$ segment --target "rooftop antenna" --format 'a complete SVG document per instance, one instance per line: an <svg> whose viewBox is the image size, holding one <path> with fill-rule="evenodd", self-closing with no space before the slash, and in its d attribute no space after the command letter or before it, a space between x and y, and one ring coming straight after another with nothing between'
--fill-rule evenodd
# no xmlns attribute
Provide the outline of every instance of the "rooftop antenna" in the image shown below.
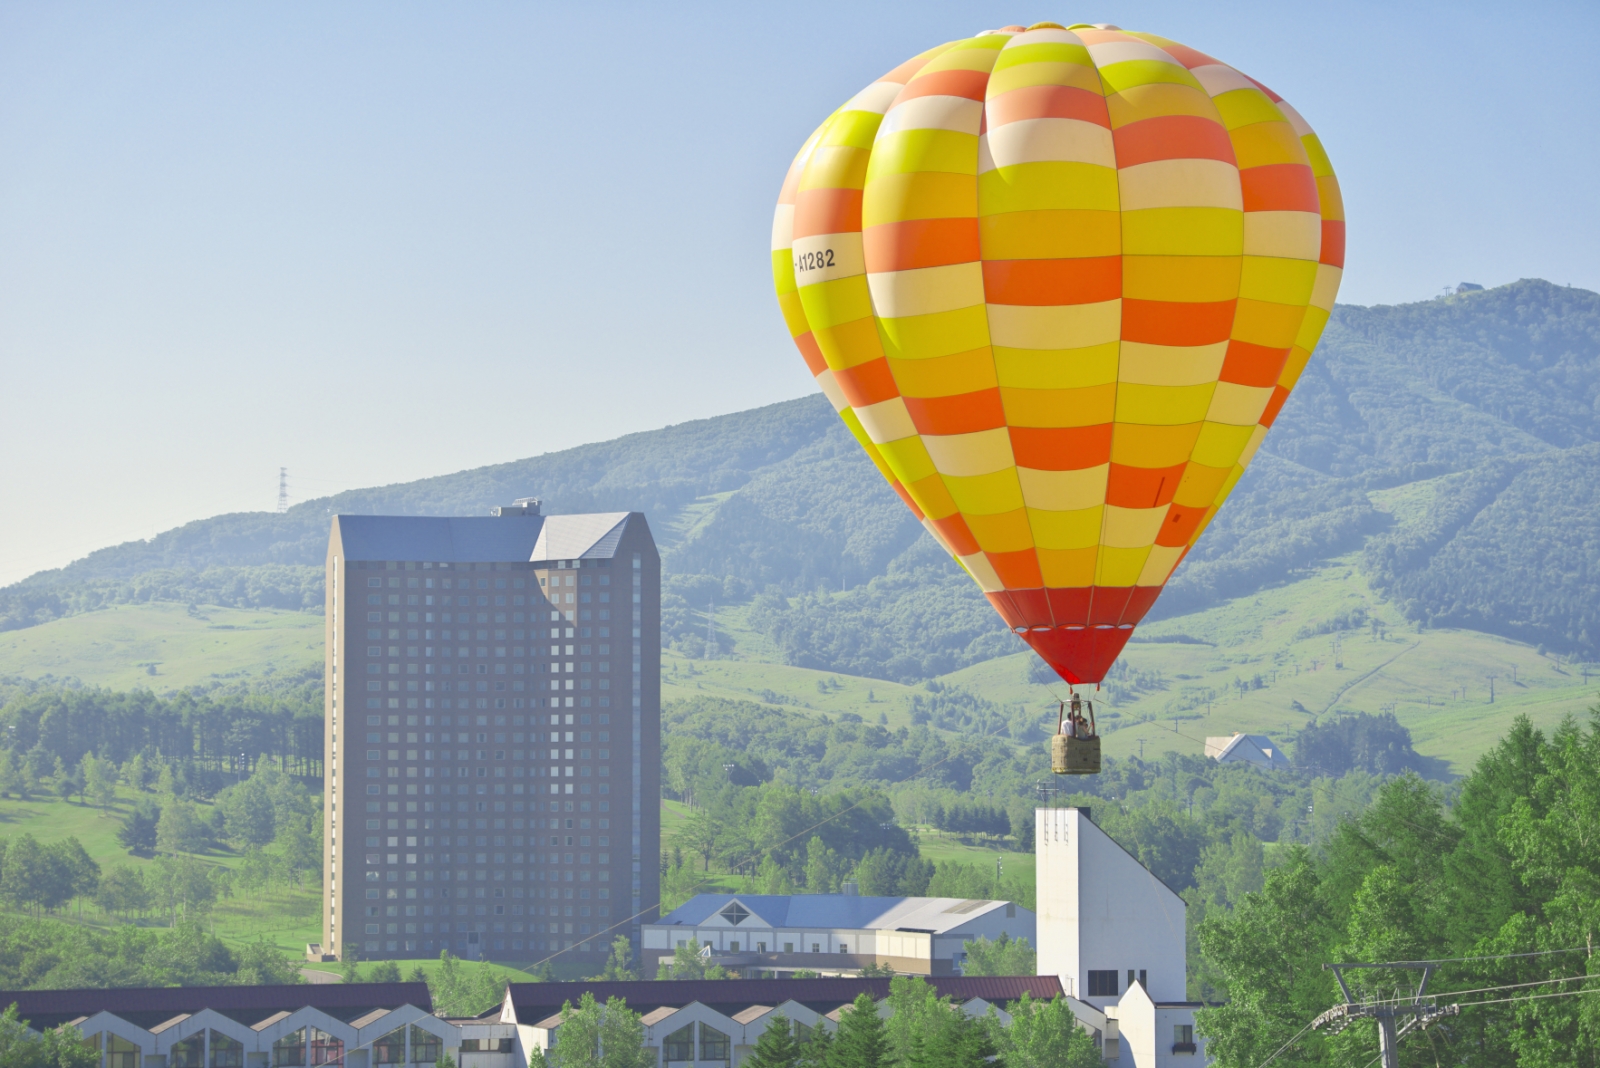
<svg viewBox="0 0 1600 1068"><path fill-rule="evenodd" d="M279 485L276 512L280 514L285 513L288 509L287 467L280 467Z"/></svg>

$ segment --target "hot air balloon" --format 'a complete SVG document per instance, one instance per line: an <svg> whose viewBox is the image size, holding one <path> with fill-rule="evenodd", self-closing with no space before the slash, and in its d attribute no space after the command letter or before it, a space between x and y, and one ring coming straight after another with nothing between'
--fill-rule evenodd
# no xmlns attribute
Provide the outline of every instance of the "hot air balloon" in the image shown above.
<svg viewBox="0 0 1600 1068"><path fill-rule="evenodd" d="M1279 95L1216 59L1168 39L1106 25L1006 27L931 48L873 82L829 116L800 149L783 184L773 224L773 266L778 300L796 345L826 396L894 491L978 584L1008 626L1069 684L1098 684L1249 463L1307 363L1333 306L1343 264L1344 226L1338 183L1315 133ZM1063 712L1060 736L1094 738L1092 722Z"/></svg>

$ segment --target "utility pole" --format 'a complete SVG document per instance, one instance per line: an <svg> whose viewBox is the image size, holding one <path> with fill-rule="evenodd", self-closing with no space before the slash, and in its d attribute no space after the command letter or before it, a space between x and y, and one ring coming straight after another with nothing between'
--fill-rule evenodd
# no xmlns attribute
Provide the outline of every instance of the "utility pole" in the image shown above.
<svg viewBox="0 0 1600 1068"><path fill-rule="evenodd" d="M1494 684L1497 676L1493 674L1488 674L1487 678L1489 685L1489 704L1495 703L1495 693Z"/></svg>
<svg viewBox="0 0 1600 1068"><path fill-rule="evenodd" d="M1319 1015L1311 1025L1314 1030L1327 1027L1330 1034L1336 1034L1356 1019L1371 1018L1378 1024L1381 1068L1399 1068L1398 1041L1414 1029L1425 1030L1442 1017L1459 1015L1460 1004L1441 1005L1426 997L1426 988L1435 964L1425 962L1323 964L1323 969L1333 971L1346 1002ZM1422 977L1414 993L1407 997L1356 1003L1342 975L1345 969L1374 969L1422 971ZM1403 1017L1410 1017L1402 1025L1397 1022Z"/></svg>

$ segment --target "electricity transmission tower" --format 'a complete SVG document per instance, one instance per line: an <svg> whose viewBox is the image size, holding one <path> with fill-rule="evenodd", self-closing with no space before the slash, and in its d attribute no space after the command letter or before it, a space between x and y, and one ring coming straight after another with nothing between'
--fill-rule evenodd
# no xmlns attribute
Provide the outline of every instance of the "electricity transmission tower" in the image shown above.
<svg viewBox="0 0 1600 1068"><path fill-rule="evenodd" d="M280 473L278 494L276 511L281 514L287 512L288 506L287 467L280 467Z"/></svg>
<svg viewBox="0 0 1600 1068"><path fill-rule="evenodd" d="M1424 1030L1443 1017L1459 1015L1460 1006L1456 1004L1441 1006L1426 996L1426 988L1435 965L1428 962L1391 962L1378 964L1362 963L1324 964L1323 969L1333 971L1346 1002L1322 1013L1311 1025L1314 1030L1327 1027L1330 1034L1336 1034L1358 1018L1373 1018L1378 1026L1382 1068L1399 1068L1398 1039L1414 1030ZM1414 994L1376 1001L1355 1002L1341 972L1346 969L1388 969L1422 971L1422 976Z"/></svg>

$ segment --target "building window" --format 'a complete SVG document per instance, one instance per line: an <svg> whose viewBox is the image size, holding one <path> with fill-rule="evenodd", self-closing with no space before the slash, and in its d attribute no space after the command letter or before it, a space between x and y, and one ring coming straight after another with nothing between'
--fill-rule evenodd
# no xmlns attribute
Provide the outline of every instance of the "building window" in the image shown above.
<svg viewBox="0 0 1600 1068"><path fill-rule="evenodd" d="M1116 997L1119 992L1117 971L1113 970L1091 970L1087 973L1088 983L1088 997Z"/></svg>
<svg viewBox="0 0 1600 1068"><path fill-rule="evenodd" d="M242 1043L231 1037L213 1029L210 1033L210 1068L243 1068L244 1058L244 1049Z"/></svg>
<svg viewBox="0 0 1600 1068"><path fill-rule="evenodd" d="M271 1051L271 1061L273 1068L299 1068L306 1064L306 1033L304 1027L274 1042Z"/></svg>
<svg viewBox="0 0 1600 1068"><path fill-rule="evenodd" d="M699 1026L700 1049L699 1060L729 1061L729 1036L702 1022Z"/></svg>
<svg viewBox="0 0 1600 1068"><path fill-rule="evenodd" d="M663 1041L662 1054L665 1062L694 1060L693 1024L691 1024L667 1036Z"/></svg>
<svg viewBox="0 0 1600 1068"><path fill-rule="evenodd" d="M413 1025L411 1029L411 1063L416 1064L435 1064L442 1056L442 1044L440 1039L430 1032Z"/></svg>
<svg viewBox="0 0 1600 1068"><path fill-rule="evenodd" d="M1193 1026L1188 1024L1176 1024L1174 1028L1174 1039L1172 1049L1172 1053L1196 1053L1196 1045L1194 1041Z"/></svg>

